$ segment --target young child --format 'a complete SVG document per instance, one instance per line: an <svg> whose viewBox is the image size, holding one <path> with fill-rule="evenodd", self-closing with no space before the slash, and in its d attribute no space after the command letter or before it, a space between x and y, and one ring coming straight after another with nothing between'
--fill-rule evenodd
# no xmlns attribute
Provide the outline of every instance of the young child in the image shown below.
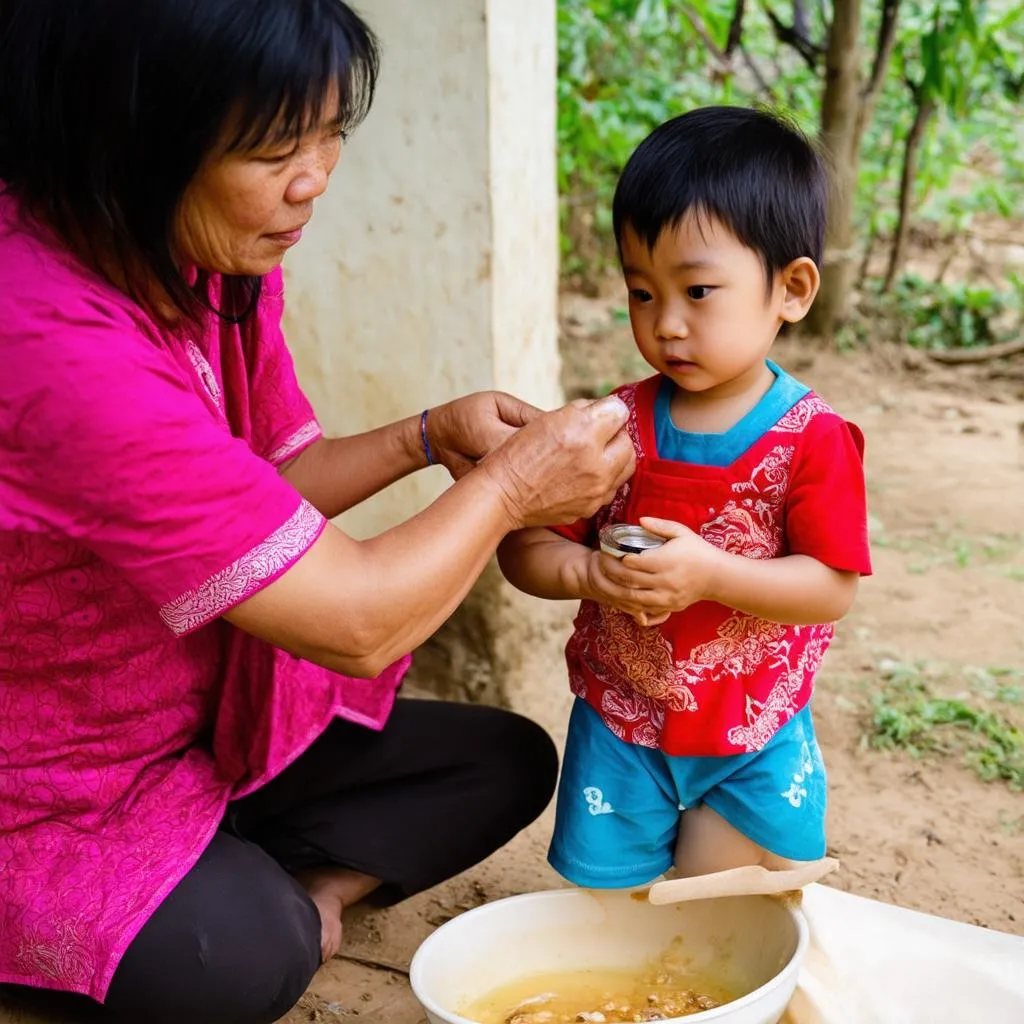
<svg viewBox="0 0 1024 1024"><path fill-rule="evenodd" d="M782 325L803 319L818 292L828 189L823 163L799 131L771 115L737 108L707 108L690 112L657 128L633 154L616 189L613 217L636 345L657 375L616 390L632 411L629 426L638 459L635 475L594 519L556 530L526 530L508 537L498 555L505 576L520 589L545 598L582 600L566 655L575 702L569 727L550 862L569 881L588 887L627 887L646 883L672 867L689 876L755 863L781 870L825 855L826 778L809 710L814 678L839 620L852 605L860 576L870 573L861 432L766 357ZM598 550L598 531L608 523L636 523L667 540L662 546L618 559Z"/></svg>

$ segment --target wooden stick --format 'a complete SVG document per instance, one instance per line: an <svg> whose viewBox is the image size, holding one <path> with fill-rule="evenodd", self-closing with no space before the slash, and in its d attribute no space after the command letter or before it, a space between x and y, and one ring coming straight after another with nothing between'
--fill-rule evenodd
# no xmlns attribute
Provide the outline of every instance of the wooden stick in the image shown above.
<svg viewBox="0 0 1024 1024"><path fill-rule="evenodd" d="M950 365L979 363L1014 355L1024 352L1024 338L980 348L970 348L950 350L936 350L927 352L928 357L937 362Z"/></svg>
<svg viewBox="0 0 1024 1024"><path fill-rule="evenodd" d="M656 883L650 889L648 899L651 904L661 905L690 900L699 900L741 895L772 895L800 889L819 880L839 868L839 862L832 858L823 858L789 870L772 871L759 866L751 865L705 875L673 879Z"/></svg>
<svg viewBox="0 0 1024 1024"><path fill-rule="evenodd" d="M385 971L407 977L409 976L409 968L402 964L349 953L337 953L335 958L372 969Z"/></svg>

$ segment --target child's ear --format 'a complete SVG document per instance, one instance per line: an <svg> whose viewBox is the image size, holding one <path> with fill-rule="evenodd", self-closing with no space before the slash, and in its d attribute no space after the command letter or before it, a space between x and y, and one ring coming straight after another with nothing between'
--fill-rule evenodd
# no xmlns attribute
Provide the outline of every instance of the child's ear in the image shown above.
<svg viewBox="0 0 1024 1024"><path fill-rule="evenodd" d="M784 322L796 323L802 320L807 314L819 290L820 284L820 274L814 261L806 257L800 257L785 267L781 274L781 281L785 290L782 306L779 315Z"/></svg>

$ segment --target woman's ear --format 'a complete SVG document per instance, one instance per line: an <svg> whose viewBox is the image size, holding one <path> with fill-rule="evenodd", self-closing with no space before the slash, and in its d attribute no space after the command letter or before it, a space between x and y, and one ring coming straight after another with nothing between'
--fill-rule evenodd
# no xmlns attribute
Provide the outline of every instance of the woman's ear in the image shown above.
<svg viewBox="0 0 1024 1024"><path fill-rule="evenodd" d="M806 257L799 257L782 270L781 280L785 290L781 309L779 315L784 322L797 323L806 316L820 288L820 274L814 261Z"/></svg>

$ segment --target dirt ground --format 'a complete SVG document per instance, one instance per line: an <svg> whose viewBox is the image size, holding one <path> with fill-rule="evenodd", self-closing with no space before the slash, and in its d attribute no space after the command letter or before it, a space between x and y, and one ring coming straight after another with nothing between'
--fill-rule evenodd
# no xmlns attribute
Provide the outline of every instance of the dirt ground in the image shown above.
<svg viewBox="0 0 1024 1024"><path fill-rule="evenodd" d="M1001 782L983 782L954 755L915 759L902 752L881 752L865 746L871 700L891 666L924 663L952 673L985 668L1024 670L1024 360L972 369L941 367L891 344L840 355L807 342L783 341L774 355L865 431L875 566L820 675L815 714L830 776L830 847L844 865L832 884L857 894L1024 936L1024 796ZM417 945L435 925L484 900L560 884L543 860L551 823L550 814L476 871L390 912L361 913L347 923L345 955L322 968L308 994L285 1022L357 1020L379 1024L421 1024L425 1019L409 992L404 971ZM568 296L563 301L565 380L569 394L588 394L641 374L626 326L614 321L614 301ZM549 669L553 698L564 688L561 663L555 657ZM549 724L557 732L562 705L556 706Z"/></svg>
<svg viewBox="0 0 1024 1024"><path fill-rule="evenodd" d="M857 894L1024 936L1024 796L1001 782L983 782L954 755L916 760L902 752L878 752L864 744L872 697L894 665L929 664L962 679L964 668L1024 670L1024 359L972 369L943 368L893 345L840 354L803 341L783 341L774 355L866 432L875 575L864 583L856 608L842 626L819 680L815 715L830 777L830 847L844 867L831 884ZM406 971L417 945L437 926L463 910L503 896L562 884L543 861L551 810L534 827L477 869L391 911L355 911L346 922L344 953L322 968L304 999L281 1023L361 1021L367 1024L423 1024L425 1018L408 989ZM614 316L615 301L567 296L563 304L565 383L570 395L589 394L643 374L626 327ZM558 737L568 704L560 650L569 612L554 615L546 664L550 700L540 716ZM11 1024L35 1024L39 1019L26 1009L0 1008L0 1019Z"/></svg>

